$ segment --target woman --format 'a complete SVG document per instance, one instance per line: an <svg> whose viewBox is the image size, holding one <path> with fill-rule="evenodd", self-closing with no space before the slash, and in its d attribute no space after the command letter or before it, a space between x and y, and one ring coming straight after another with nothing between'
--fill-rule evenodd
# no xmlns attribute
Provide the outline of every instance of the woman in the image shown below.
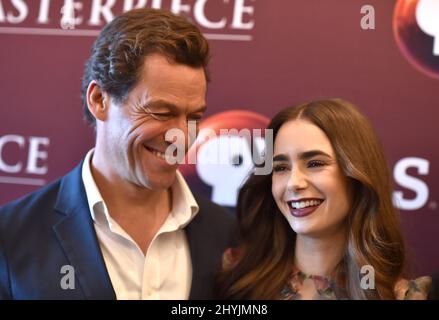
<svg viewBox="0 0 439 320"><path fill-rule="evenodd" d="M335 99L308 103L284 110L274 117L268 128L273 130L274 146L272 175L252 175L246 182L239 193L237 213L242 244L237 248L227 250L224 256L224 269L219 278L218 290L220 298L247 299L415 299L427 297L430 280L428 276L410 282L403 279L405 253L399 221L391 197L391 178L382 149L368 120L351 104L343 100Z"/></svg>

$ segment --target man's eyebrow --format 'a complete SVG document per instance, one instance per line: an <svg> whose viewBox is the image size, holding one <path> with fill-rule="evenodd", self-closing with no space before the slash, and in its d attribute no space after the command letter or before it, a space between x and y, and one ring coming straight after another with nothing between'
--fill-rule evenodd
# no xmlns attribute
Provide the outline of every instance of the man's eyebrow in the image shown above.
<svg viewBox="0 0 439 320"><path fill-rule="evenodd" d="M324 152L320 150L311 150L305 152L299 153L298 158L302 160L304 160L312 158L316 156L323 156L329 158L331 158L331 156Z"/></svg>
<svg viewBox="0 0 439 320"><path fill-rule="evenodd" d="M168 102L164 100L155 100L145 104L145 107L152 110L152 109L161 108L165 108L172 112L176 112L180 110L181 110L181 108L172 103ZM199 113L203 112L203 114L206 110L208 106L204 105L199 108L193 111L192 113Z"/></svg>
<svg viewBox="0 0 439 320"><path fill-rule="evenodd" d="M199 108L193 111L192 113L203 113L207 110L207 106L205 105L203 106L202 106Z"/></svg>

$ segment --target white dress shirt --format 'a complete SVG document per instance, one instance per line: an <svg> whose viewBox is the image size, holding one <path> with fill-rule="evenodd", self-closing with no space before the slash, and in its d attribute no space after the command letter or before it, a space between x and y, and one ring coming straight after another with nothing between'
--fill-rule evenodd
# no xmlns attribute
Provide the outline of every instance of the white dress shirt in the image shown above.
<svg viewBox="0 0 439 320"><path fill-rule="evenodd" d="M172 209L169 215L150 244L145 256L142 251L129 235L125 232L111 216L101 195L93 177L90 166L93 153L93 148L86 155L82 169L82 177L86 192L89 207L99 243L112 284L118 300L125 299L135 300L148 299L188 299L192 280L192 265L189 248L184 228L194 217L197 213L199 208L182 175L177 171L176 179L171 188L172 192ZM149 208L145 208L146 215Z"/></svg>

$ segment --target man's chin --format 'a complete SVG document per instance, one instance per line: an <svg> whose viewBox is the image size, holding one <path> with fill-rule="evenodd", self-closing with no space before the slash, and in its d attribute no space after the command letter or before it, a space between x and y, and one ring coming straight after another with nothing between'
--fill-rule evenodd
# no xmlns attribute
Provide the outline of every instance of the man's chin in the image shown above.
<svg viewBox="0 0 439 320"><path fill-rule="evenodd" d="M144 186L150 189L155 191L166 190L170 188L174 183L176 179L176 172L172 172L174 173L165 173L167 174L162 176L156 177L150 177L150 179L145 179L146 183L145 182Z"/></svg>

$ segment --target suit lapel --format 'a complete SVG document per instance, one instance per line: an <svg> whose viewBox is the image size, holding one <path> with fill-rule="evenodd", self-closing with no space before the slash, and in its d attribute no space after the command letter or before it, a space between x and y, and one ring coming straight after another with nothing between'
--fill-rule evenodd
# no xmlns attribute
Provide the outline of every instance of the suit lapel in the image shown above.
<svg viewBox="0 0 439 320"><path fill-rule="evenodd" d="M67 257L75 271L75 276L84 294L86 299L116 299L98 242L89 210L84 186L82 180L82 163L69 174L62 179L57 201L54 209L59 213L60 219L53 227L55 234Z"/></svg>
<svg viewBox="0 0 439 320"><path fill-rule="evenodd" d="M210 285L204 281L206 272L205 264L203 262L203 252L202 248L203 238L204 235L200 232L200 224L203 217L201 210L194 219L186 228L186 233L190 250L193 271L191 288L189 298L191 300L206 299L206 285Z"/></svg>

